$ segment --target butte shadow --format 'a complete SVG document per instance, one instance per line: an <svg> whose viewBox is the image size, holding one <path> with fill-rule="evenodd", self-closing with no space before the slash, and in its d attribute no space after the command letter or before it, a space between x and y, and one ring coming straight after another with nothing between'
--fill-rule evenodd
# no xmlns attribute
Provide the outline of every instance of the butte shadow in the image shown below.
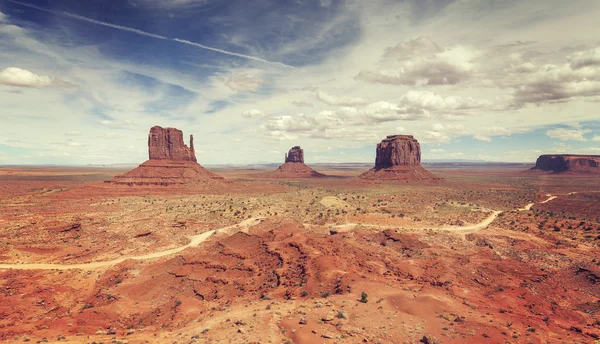
<svg viewBox="0 0 600 344"><path fill-rule="evenodd" d="M269 172L254 174L253 177L266 178L285 178L289 179L302 178L322 178L327 176L314 170L306 165L304 162L304 151L298 146L293 146L285 156L285 161L277 170Z"/></svg>
<svg viewBox="0 0 600 344"><path fill-rule="evenodd" d="M443 180L427 170L420 165L421 159L420 143L411 135L389 135L378 144L376 150L376 160L374 168L359 175L359 179L375 181L385 181L403 183L430 183Z"/></svg>

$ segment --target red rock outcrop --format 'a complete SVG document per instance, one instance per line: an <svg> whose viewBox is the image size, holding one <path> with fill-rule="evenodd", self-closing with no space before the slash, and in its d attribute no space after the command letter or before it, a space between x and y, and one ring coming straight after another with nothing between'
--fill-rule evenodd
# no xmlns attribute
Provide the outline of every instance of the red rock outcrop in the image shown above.
<svg viewBox="0 0 600 344"><path fill-rule="evenodd" d="M293 146L286 155L285 158L285 163L290 162L295 162L304 163L304 154L303 149L300 148L300 146Z"/></svg>
<svg viewBox="0 0 600 344"><path fill-rule="evenodd" d="M193 142L193 135L190 135L190 147L184 144L182 131L175 128L163 128L159 126L153 126L150 130L148 137L149 159L152 160L163 160L186 161L191 161L196 162L195 152Z"/></svg>
<svg viewBox="0 0 600 344"><path fill-rule="evenodd" d="M532 169L533 170L549 171L557 173L566 172L579 172L594 173L592 172L600 173L600 155L569 155L565 154L563 155L542 155L537 159L536 164Z"/></svg>
<svg viewBox="0 0 600 344"><path fill-rule="evenodd" d="M437 181L441 179L432 173L420 166L421 156L420 146L417 140L411 135L389 135L377 145L376 152L376 160L374 168L358 176L363 179L374 180L385 180L405 182Z"/></svg>
<svg viewBox="0 0 600 344"><path fill-rule="evenodd" d="M326 176L316 171L304 164L304 153L300 146L293 146L285 156L285 162L276 170L272 172L258 174L259 177L272 178L301 178L324 177Z"/></svg>
<svg viewBox="0 0 600 344"><path fill-rule="evenodd" d="M419 142L411 135L391 135L386 137L382 142L377 145L375 168L379 169L405 165L416 166L420 165L421 152Z"/></svg>
<svg viewBox="0 0 600 344"><path fill-rule="evenodd" d="M197 163L193 143L193 136L190 135L190 147L184 144L182 131L174 128L163 128L159 126L155 126L150 129L148 139L149 159L134 169L107 182L114 185L141 186L191 186L206 189L223 187L229 183L221 177L205 169Z"/></svg>

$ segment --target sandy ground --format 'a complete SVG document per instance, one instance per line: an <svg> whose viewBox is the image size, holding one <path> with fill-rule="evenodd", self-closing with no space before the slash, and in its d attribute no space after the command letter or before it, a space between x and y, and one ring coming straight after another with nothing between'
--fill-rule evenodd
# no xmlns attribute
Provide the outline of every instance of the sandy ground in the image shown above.
<svg viewBox="0 0 600 344"><path fill-rule="evenodd" d="M468 170L453 168L433 171L446 179L438 185L399 185L356 180L360 170L318 170L335 177L297 180L257 180L251 176L258 171L229 170L219 171L234 187L211 193L163 188L111 188L97 184L114 173L109 170L46 169L31 171L12 168L0 178L0 265L0 339L7 342L132 343L588 343L600 339L600 195L596 178L540 176L509 169Z"/></svg>

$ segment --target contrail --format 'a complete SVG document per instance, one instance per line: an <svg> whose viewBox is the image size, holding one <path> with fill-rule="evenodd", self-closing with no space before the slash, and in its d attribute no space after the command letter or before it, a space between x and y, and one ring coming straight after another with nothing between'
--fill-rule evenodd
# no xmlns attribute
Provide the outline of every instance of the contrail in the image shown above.
<svg viewBox="0 0 600 344"><path fill-rule="evenodd" d="M102 26L109 27L115 29L129 32L144 36L165 40L173 41L182 44L194 46L199 48L216 52L232 56L234 56L256 61L295 69L295 67L280 62L272 61L249 55L242 54L208 46L190 41L176 38L171 38L120 25L117 25L93 19L67 12L48 9L35 5L14 0L7 0L10 2L23 6L39 10L45 12L59 15L63 15L71 18Z"/></svg>
<svg viewBox="0 0 600 344"><path fill-rule="evenodd" d="M195 46L200 48L209 50L229 55L241 57L262 62L272 64L276 64L285 67L295 68L295 67L279 62L270 61L260 58L252 56L241 54L207 46L197 43L185 40L174 38L172 40L180 43Z"/></svg>

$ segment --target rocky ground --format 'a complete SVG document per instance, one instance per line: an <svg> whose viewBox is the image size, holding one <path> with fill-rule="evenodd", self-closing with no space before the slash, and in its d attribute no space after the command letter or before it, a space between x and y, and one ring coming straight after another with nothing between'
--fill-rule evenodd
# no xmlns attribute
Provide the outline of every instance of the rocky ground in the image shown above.
<svg viewBox="0 0 600 344"><path fill-rule="evenodd" d="M600 337L600 207L597 178L545 176L514 170L433 170L444 182L426 185L373 183L355 178L361 171L323 171L332 178L276 180L253 179L251 172L218 173L242 186L208 194L161 188L108 188L100 182L118 171L48 169L33 171L1 169L0 174L0 264L54 263L63 265L107 261L174 249L188 243L190 236L257 218L257 224L218 231L198 246L156 259L130 260L99 268L56 270L0 269L0 339L8 342L125 343L592 343ZM503 211L486 227L476 227L496 212ZM517 210L533 202L530 209Z"/></svg>

